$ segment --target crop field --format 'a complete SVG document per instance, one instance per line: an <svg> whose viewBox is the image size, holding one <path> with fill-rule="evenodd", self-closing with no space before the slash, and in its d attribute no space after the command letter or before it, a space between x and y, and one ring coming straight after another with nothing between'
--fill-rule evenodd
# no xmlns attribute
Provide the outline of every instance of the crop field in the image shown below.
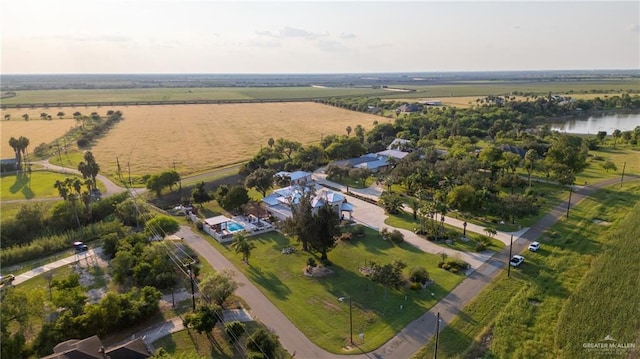
<svg viewBox="0 0 640 359"><path fill-rule="evenodd" d="M229 87L225 88L144 88L122 89L106 89L86 90L82 89L62 90L46 90L16 91L16 96L3 99L3 104L58 103L110 102L163 101L216 100L256 100L273 99L277 100L315 98L323 98L339 96L352 96L384 94L380 89L365 88L297 87Z"/></svg>
<svg viewBox="0 0 640 359"><path fill-rule="evenodd" d="M247 160L253 156L262 146L266 146L269 138L285 138L307 144L318 143L323 135L344 133L347 126L354 127L359 124L368 129L372 127L374 121L384 119L377 116L350 111L314 103L267 103L261 104L135 106L112 108L123 112L124 120L120 122L90 148L101 167L101 173L117 179L117 157L123 174L128 172L130 166L132 178L164 171L174 167L183 176ZM71 155L64 156L62 165L76 168L79 157ZM105 112L105 108L88 108L79 108L82 113Z"/></svg>
<svg viewBox="0 0 640 359"><path fill-rule="evenodd" d="M14 151L9 145L9 139L13 137L17 138L21 136L27 137L30 141L29 150L30 152L37 146L42 143L49 143L62 136L72 127L76 126L75 121L67 119L55 119L50 121L40 120L38 115L44 111L30 110L23 110L18 112L18 110L2 111L3 119L5 114L10 113L13 120L5 121L0 121L0 158L14 158ZM29 113L30 118L36 118L28 121L21 120L20 116L25 113ZM53 112L49 108L48 113Z"/></svg>
<svg viewBox="0 0 640 359"><path fill-rule="evenodd" d="M504 81L451 84L452 83L438 85L420 86L400 86L398 87L417 90L413 93L402 93L390 94L384 97L389 99L404 98L420 98L461 97L476 96L499 95L509 94L516 91L541 94L545 94L550 92L556 94L564 93L568 94L586 92L597 92L601 93L608 92L618 93L632 90L636 91L638 87L638 80L607 80L605 81L553 82L508 82Z"/></svg>

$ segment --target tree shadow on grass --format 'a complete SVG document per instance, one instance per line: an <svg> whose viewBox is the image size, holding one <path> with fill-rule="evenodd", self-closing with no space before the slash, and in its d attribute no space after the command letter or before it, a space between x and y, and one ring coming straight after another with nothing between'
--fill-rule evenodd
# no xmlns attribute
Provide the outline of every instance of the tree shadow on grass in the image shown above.
<svg viewBox="0 0 640 359"><path fill-rule="evenodd" d="M256 282L260 287L264 288L275 295L278 299L282 300L286 300L291 293L291 289L278 278L274 273L270 272L265 272L258 268L253 266L249 266L247 273L252 281Z"/></svg>
<svg viewBox="0 0 640 359"><path fill-rule="evenodd" d="M10 188L10 192L14 194L20 192L18 191L23 191L24 187L27 187L29 183L29 176L23 172L18 172L16 175L15 181L11 187Z"/></svg>

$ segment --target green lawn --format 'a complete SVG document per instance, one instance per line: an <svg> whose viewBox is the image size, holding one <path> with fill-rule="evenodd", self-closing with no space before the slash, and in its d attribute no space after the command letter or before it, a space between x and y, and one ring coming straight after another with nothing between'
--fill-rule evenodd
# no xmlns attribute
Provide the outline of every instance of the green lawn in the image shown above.
<svg viewBox="0 0 640 359"><path fill-rule="evenodd" d="M566 358L588 357L582 349L582 343L600 341L609 334L624 342L635 341L640 330L637 319L629 322L629 318L638 318L638 307L630 303L638 303L637 285L639 257L636 248L640 195L640 183L626 184L621 191L616 186L602 190L573 209L570 219L563 219L548 231L556 233L540 239L543 247L536 253L525 252L526 261L522 267L512 271L511 280L502 273L470 303L454 321L440 334L439 355L448 358L504 358ZM414 357L421 358L433 356L434 345L433 340ZM611 225L597 224L593 220L609 221Z"/></svg>
<svg viewBox="0 0 640 359"><path fill-rule="evenodd" d="M309 253L298 252L288 255L280 253L283 248L297 245L278 233L273 232L251 239L256 246L251 255L250 266L243 264L239 255L210 238L210 242L226 256L289 318L315 343L328 351L340 353L349 336L349 307L343 302L338 301L338 297L351 296L353 304L353 319L354 333L364 332L365 340L361 347L365 351L373 350L384 343L410 322L425 312L460 282L464 277L437 268L438 256L423 253L407 243L397 246L381 239L377 232L367 229L366 235L351 242L340 242L329 254L334 275L320 278L307 278L303 273ZM368 261L375 260L383 264L389 263L397 258L408 264L405 274L412 266L424 266L436 282L424 290L387 290L365 277L357 270Z"/></svg>
<svg viewBox="0 0 640 359"><path fill-rule="evenodd" d="M46 171L32 171L31 174L23 173L16 175L2 176L0 180L1 197L3 201L8 200L17 200L41 198L59 197L58 191L54 187L54 183L58 180L62 181L67 177L77 177L79 176ZM98 186L104 192L104 187L99 181Z"/></svg>
<svg viewBox="0 0 640 359"><path fill-rule="evenodd" d="M468 241L462 241L463 230L445 223L445 229L453 241L453 244L447 244L443 241L435 241L434 243L441 246L467 252L475 252L475 248L476 242L485 234L478 234L468 231L466 233L466 237L472 240ZM414 221L412 214L405 212L403 212L396 215L389 215L384 223L392 227L400 228L412 231L420 227L419 219ZM491 244L486 250L498 251L505 247L503 242L492 238Z"/></svg>

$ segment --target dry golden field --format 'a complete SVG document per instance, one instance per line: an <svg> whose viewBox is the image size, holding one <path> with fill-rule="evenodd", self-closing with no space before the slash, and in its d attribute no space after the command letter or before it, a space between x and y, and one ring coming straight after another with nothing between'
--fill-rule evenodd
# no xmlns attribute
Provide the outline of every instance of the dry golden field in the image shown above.
<svg viewBox="0 0 640 359"><path fill-rule="evenodd" d="M125 119L119 123L103 138L99 139L91 149L101 167L102 173L115 178L117 156L124 175L130 163L132 177L156 173L173 168L173 163L182 176L249 159L258 151L261 146L266 146L269 138L283 138L298 141L304 144L318 143L322 135L335 134L346 134L345 128L350 125L353 129L358 124L369 130L375 121L383 121L388 119L372 115L360 113L314 103L259 103L249 104L138 106L129 106L109 108L82 107L61 109L54 108L29 110L23 109L3 111L12 115L13 120L7 122L22 126L38 123L55 123L59 121L15 121L24 113L37 118L42 111L52 114L62 111L68 115L76 111L86 114L95 111L103 115L109 109L122 111ZM64 130L75 124L70 119ZM74 167L78 163L64 165ZM63 130L56 135L62 135Z"/></svg>
<svg viewBox="0 0 640 359"><path fill-rule="evenodd" d="M461 108L468 108L478 104L476 100L485 98L486 96L462 96L458 97L434 97L416 98L394 99L389 99L385 101L411 102L410 103L422 101L441 101L443 106L449 106ZM563 96L569 96L575 99L592 99L598 97L602 98L607 97L620 96L620 93L603 94L594 93L592 94L559 94ZM526 97L520 96L514 96L517 101L526 101ZM534 101L531 97L529 101Z"/></svg>
<svg viewBox="0 0 640 359"><path fill-rule="evenodd" d="M75 120L63 119L55 119L51 121L40 120L39 117L32 116L33 120L25 121L12 114L13 119L8 121L0 121L0 158L12 158L14 155L13 149L8 144L10 138L13 137L17 138L21 136L28 137L30 144L28 149L31 153L35 147L42 143L48 143L64 135L68 130L76 125ZM10 111L3 111L4 114ZM25 113L26 111L20 112Z"/></svg>

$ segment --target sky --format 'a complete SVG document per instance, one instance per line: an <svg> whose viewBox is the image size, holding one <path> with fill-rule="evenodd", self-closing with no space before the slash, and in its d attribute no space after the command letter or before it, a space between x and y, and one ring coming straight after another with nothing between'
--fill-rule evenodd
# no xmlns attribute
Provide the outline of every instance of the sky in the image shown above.
<svg viewBox="0 0 640 359"><path fill-rule="evenodd" d="M420 1L407 2L385 1L366 2L362 1L284 1L228 2L209 0L2 0L0 4L1 74L109 73L346 73L539 70L640 69L640 1L611 2L577 1L448 2Z"/></svg>

